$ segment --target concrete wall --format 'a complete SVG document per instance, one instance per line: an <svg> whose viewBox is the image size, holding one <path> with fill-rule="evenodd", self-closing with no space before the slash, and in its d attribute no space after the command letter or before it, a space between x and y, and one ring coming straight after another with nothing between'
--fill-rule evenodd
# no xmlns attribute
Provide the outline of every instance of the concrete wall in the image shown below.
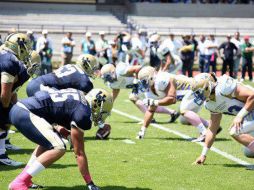
<svg viewBox="0 0 254 190"><path fill-rule="evenodd" d="M50 12L95 12L96 10L96 5L67 4L43 3L31 3L11 2L1 2L0 0L0 3L1 11L5 11L9 10L11 14L15 13L16 14L24 12L24 11L28 13Z"/></svg>
<svg viewBox="0 0 254 190"><path fill-rule="evenodd" d="M225 4L177 4L155 3L129 3L128 5L130 12L130 14L139 16L143 16L174 17L221 17L244 18L253 18L254 16L254 6L253 4L247 5L241 4L231 4L233 5Z"/></svg>

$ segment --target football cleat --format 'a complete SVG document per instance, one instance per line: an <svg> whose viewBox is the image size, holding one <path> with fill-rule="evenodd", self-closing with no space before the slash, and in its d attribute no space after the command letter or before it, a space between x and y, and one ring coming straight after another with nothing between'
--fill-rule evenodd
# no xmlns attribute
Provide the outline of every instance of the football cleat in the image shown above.
<svg viewBox="0 0 254 190"><path fill-rule="evenodd" d="M5 142L5 148L8 150L20 150L21 148L10 143L10 139L6 139Z"/></svg>
<svg viewBox="0 0 254 190"><path fill-rule="evenodd" d="M140 130L138 133L137 137L135 138L138 139L144 139L145 133L144 131Z"/></svg>
<svg viewBox="0 0 254 190"><path fill-rule="evenodd" d="M40 189L45 188L43 186L36 184L32 183L29 187L29 189Z"/></svg>
<svg viewBox="0 0 254 190"><path fill-rule="evenodd" d="M180 113L176 111L175 112L171 114L171 119L170 117L169 123L172 123L176 121L176 120L180 115Z"/></svg>
<svg viewBox="0 0 254 190"><path fill-rule="evenodd" d="M201 134L199 137L191 141L192 142L204 142L206 137L206 135Z"/></svg>
<svg viewBox="0 0 254 190"><path fill-rule="evenodd" d="M218 134L222 131L222 127L220 125L219 129L218 129L216 134Z"/></svg>
<svg viewBox="0 0 254 190"><path fill-rule="evenodd" d="M31 183L31 180L28 180L24 181L18 178L17 178L9 184L9 190L28 190Z"/></svg>
<svg viewBox="0 0 254 190"><path fill-rule="evenodd" d="M24 164L22 162L18 162L13 160L9 158L7 154L3 154L1 155L0 156L0 165L5 165L12 166L16 167L14 166L20 166Z"/></svg>

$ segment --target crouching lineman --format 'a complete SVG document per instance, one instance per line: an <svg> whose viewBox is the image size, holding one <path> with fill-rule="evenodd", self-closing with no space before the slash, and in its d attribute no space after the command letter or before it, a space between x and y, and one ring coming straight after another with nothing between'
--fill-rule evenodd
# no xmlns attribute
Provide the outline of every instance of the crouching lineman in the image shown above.
<svg viewBox="0 0 254 190"><path fill-rule="evenodd" d="M254 90L238 82L232 78L226 75L217 78L214 74L200 74L195 77L196 83L193 89L195 91L196 101L200 101L205 100L205 105L206 109L210 110L211 116L211 121L206 135L205 142L202 152L195 162L197 164L204 164L208 152L212 145L214 141L216 136L216 132L219 128L223 113L224 114L236 115L230 129L230 135L237 141L246 147L252 152L254 152L254 137L247 133L254 131Z"/></svg>
<svg viewBox="0 0 254 190"><path fill-rule="evenodd" d="M95 76L94 72L98 69L98 64L95 57L91 55L87 54L86 54L78 56L77 64L69 64L61 67L55 71L51 73L44 75L38 77L29 82L29 83L26 90L29 97L34 95L37 91L43 90L47 90L46 86L48 87L52 87L59 90L61 89L72 88L77 89L86 93L88 93L93 87L93 85L89 78L90 77L94 78Z"/></svg>
<svg viewBox="0 0 254 190"><path fill-rule="evenodd" d="M178 75L170 74L167 72L156 72L154 68L149 66L146 66L139 71L138 78L140 81L141 88L144 89L146 97L143 101L145 105L149 106L149 107L145 114L144 119L144 124L138 134L137 138L141 139L144 138L146 129L147 129L153 117L155 109L159 106L165 106L175 104L177 100L182 100L180 106L180 113L187 121L198 129L201 136L194 141L203 141L205 137L206 130L206 126L208 126L208 121L200 117L197 113L200 109L203 103L200 101L198 105L194 100L194 96L191 88L193 84L193 78L189 78L182 75Z"/></svg>
<svg viewBox="0 0 254 190"><path fill-rule="evenodd" d="M101 70L101 76L104 81L104 82L108 83L110 88L112 89L112 94L114 102L120 91L120 89L133 89L133 91L130 95L129 98L138 108L141 112L145 113L147 109L147 105L146 107L143 102L138 97L138 93L139 93L137 81L138 81L135 77L139 72L142 67L142 66L139 65L131 66L128 64L123 62L119 62L116 66L109 64L104 65ZM156 110L154 111L157 113L161 113L170 115L170 121L168 122L174 122L177 118L179 115L176 111L164 108L165 107L158 106Z"/></svg>
<svg viewBox="0 0 254 190"><path fill-rule="evenodd" d="M27 35L20 33L14 33L9 35L6 39L5 43L1 46L0 57L1 86L0 109L0 164L14 166L18 166L22 164L21 162L17 162L9 158L5 151L5 138L7 137L8 133L9 126L8 115L12 104L16 103L17 99L17 93L18 88L24 84L29 78L33 73L33 67L30 63L29 58L32 48L31 42Z"/></svg>
<svg viewBox="0 0 254 190"><path fill-rule="evenodd" d="M65 89L63 90L51 90L51 92L43 91L38 92L33 96L20 101L12 107L9 114L11 123L27 138L39 146L34 151L27 165L20 175L18 175L15 180L10 183L9 188L11 190L27 190L32 184L31 179L46 168L59 159L64 155L66 148L66 144L54 130L51 124L55 123L62 126L71 131L71 139L76 157L76 159L80 172L88 186L89 190L100 190L93 182L89 172L87 158L84 149L84 130L90 130L93 121L95 125L105 120L110 114L112 108L113 102L112 96L102 89L92 89L85 97L84 93L75 89Z"/></svg>

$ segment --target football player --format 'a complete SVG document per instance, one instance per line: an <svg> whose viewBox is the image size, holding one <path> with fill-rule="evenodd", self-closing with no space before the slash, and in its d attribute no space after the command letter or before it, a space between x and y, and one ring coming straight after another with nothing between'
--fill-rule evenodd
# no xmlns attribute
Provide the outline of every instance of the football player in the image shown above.
<svg viewBox="0 0 254 190"><path fill-rule="evenodd" d="M101 76L104 81L104 82L108 83L110 88L112 89L112 94L114 102L120 91L120 89L133 89L133 91L130 95L129 98L138 108L141 112L145 113L147 109L147 105L146 107L143 102L139 99L138 95L139 91L138 87L137 80L135 77L139 72L142 67L142 66L139 65L131 66L129 64L122 62L120 62L115 66L111 64L104 65L101 70ZM169 122L174 122L177 118L179 116L178 112L159 106L155 111L156 113L160 113L167 114L171 116L171 118Z"/></svg>
<svg viewBox="0 0 254 190"><path fill-rule="evenodd" d="M141 139L145 137L145 132L151 121L153 117L154 113L158 106L165 106L173 104L181 100L180 109L181 114L188 122L194 126L199 130L200 136L196 141L201 141L205 139L206 126L208 126L208 122L204 119L200 117L197 113L200 109L203 102L198 103L194 101L194 96L191 90L193 83L193 78L189 78L182 75L178 75L170 74L167 72L156 72L154 68L149 66L146 66L141 69L138 75L140 82L141 87L145 93L146 97L142 102L149 107L145 114L144 119L144 124L138 134L137 138Z"/></svg>
<svg viewBox="0 0 254 190"><path fill-rule="evenodd" d="M34 95L37 91L44 90L45 90L45 87L49 87L57 89L61 89L72 88L80 90L86 93L87 93L93 88L93 84L88 77L95 78L95 74L94 73L98 68L98 64L95 57L89 54L84 54L79 56L77 60L77 64L69 64L61 67L55 71L51 73L44 75L38 77L29 82L29 83L26 90L29 97Z"/></svg>
<svg viewBox="0 0 254 190"><path fill-rule="evenodd" d="M75 89L63 89L63 90L39 91L33 96L20 101L12 107L9 114L11 123L27 138L39 146L34 151L25 169L10 183L9 188L11 190L27 190L32 184L32 178L59 159L64 155L66 149L66 145L59 135L54 129L52 125L55 123L59 125L63 126L67 129L71 130L71 139L79 170L90 190L99 190L99 188L94 184L88 168L88 163L84 148L84 130L90 130L93 121L96 126L99 122L104 122L106 118L110 115L113 103L112 96L103 89L93 89L86 95L82 92Z"/></svg>
<svg viewBox="0 0 254 190"><path fill-rule="evenodd" d="M211 122L207 131L204 146L202 152L195 162L197 164L204 164L208 152L212 145L214 141L216 136L216 132L219 128L223 113L235 116L232 123L230 127L230 134L236 141L240 143L246 147L252 152L254 152L254 137L248 133L254 131L254 90L238 82L232 78L226 75L220 76L222 77L217 77L213 74L202 73L198 75L194 78L196 82L193 88L195 92L195 97L196 101L201 101L205 100L205 107L209 110L211 114L210 118Z"/></svg>
<svg viewBox="0 0 254 190"><path fill-rule="evenodd" d="M2 45L0 53L0 65L1 79L0 116L0 164L8 165L13 166L18 166L22 164L21 162L17 162L9 158L5 151L5 139L7 136L9 127L8 114L12 104L16 103L17 99L17 93L18 88L24 84L29 78L33 74L33 70L29 60L30 54L32 50L32 44L29 38L25 34L19 33L13 33L6 37L5 45Z"/></svg>

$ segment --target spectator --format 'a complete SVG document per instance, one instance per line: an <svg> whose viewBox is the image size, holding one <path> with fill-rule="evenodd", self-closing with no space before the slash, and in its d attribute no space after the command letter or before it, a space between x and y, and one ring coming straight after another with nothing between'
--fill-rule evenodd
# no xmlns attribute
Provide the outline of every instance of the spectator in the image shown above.
<svg viewBox="0 0 254 190"><path fill-rule="evenodd" d="M134 34L131 39L131 50L132 54L131 56L132 58L131 65L143 64L144 57L145 55L145 51L146 47L144 46L143 45L141 40L139 34Z"/></svg>
<svg viewBox="0 0 254 190"><path fill-rule="evenodd" d="M34 35L32 30L28 30L27 33L27 35L30 39L32 43L32 49L35 50L36 50L36 39Z"/></svg>
<svg viewBox="0 0 254 190"><path fill-rule="evenodd" d="M232 77L234 77L233 71L234 63L234 54L236 54L238 50L239 49L235 46L236 45L229 40L231 40L231 36L229 35L227 35L227 41L221 44L218 49L219 55L219 57L221 57L220 52L221 48L223 51L224 56L222 57L223 61L222 71L222 75L226 73L227 69L227 65L229 68L229 75Z"/></svg>
<svg viewBox="0 0 254 190"><path fill-rule="evenodd" d="M53 53L53 52L52 48L49 47L49 43L47 40L44 44L44 46L39 53L41 57L42 62L41 67L41 75L47 74L51 72L52 72L52 65L51 60Z"/></svg>
<svg viewBox="0 0 254 190"><path fill-rule="evenodd" d="M51 40L48 38L48 31L46 30L42 30L42 36L38 38L36 45L36 51L39 53L45 46L46 41L48 43L48 47L52 49L53 49Z"/></svg>
<svg viewBox="0 0 254 190"><path fill-rule="evenodd" d="M179 55L179 50L182 46L182 44L177 40L175 38L174 34L170 33L172 34L169 34L169 38L165 40L164 41L162 44L163 47L168 47L171 53L171 54L178 55Z"/></svg>
<svg viewBox="0 0 254 190"><path fill-rule="evenodd" d="M240 62L241 56L241 50L240 46L241 46L240 34L241 33L237 32L234 34L234 38L230 40L232 41L231 42L235 44L235 45L238 49L238 50L234 58L234 78L237 78L238 73L239 69Z"/></svg>
<svg viewBox="0 0 254 190"><path fill-rule="evenodd" d="M107 50L109 46L108 47L108 42L105 38L105 33L104 31L100 31L99 34L100 37L98 41L97 41L95 46L96 48L97 55L99 59L99 61L102 65L106 64L108 59L107 54Z"/></svg>
<svg viewBox="0 0 254 190"><path fill-rule="evenodd" d="M205 41L205 63L204 72L209 73L210 71L210 66L212 66L212 72L216 73L216 66L217 52L218 44L216 40L215 39L214 35L210 34L212 35L209 35L209 39Z"/></svg>
<svg viewBox="0 0 254 190"><path fill-rule="evenodd" d="M199 68L201 73L205 72L204 71L205 59L205 36L203 35L200 36L200 41L198 43L199 61Z"/></svg>
<svg viewBox="0 0 254 190"><path fill-rule="evenodd" d="M155 34L151 36L149 40L150 47L149 49L150 65L151 66L155 68L157 71L160 67L161 61L158 56L158 50L160 45L159 41L160 37L158 34Z"/></svg>
<svg viewBox="0 0 254 190"><path fill-rule="evenodd" d="M73 55L73 51L75 44L75 42L73 38L72 37L72 33L70 32L68 32L64 38L63 37L61 44L62 42L62 56L63 60L62 61L62 65L71 64L71 60Z"/></svg>
<svg viewBox="0 0 254 190"><path fill-rule="evenodd" d="M190 35L184 35L183 38L183 43L182 41L183 46L180 50L181 54L181 59L183 63L182 68L182 74L185 75L188 73L188 77L192 77L193 75L192 67L193 67L194 60L193 53L194 49L194 45L191 42Z"/></svg>
<svg viewBox="0 0 254 190"><path fill-rule="evenodd" d="M244 43L239 47L241 47L242 59L242 76L241 81L245 80L245 74L248 67L248 71L249 79L251 82L253 78L252 73L252 60L253 52L248 50L248 48L254 47L253 46L249 41L249 36L244 36Z"/></svg>
<svg viewBox="0 0 254 190"><path fill-rule="evenodd" d="M117 46L115 42L116 41L111 40L113 41L109 41L109 48L107 50L108 63L114 64L115 66L115 63L117 60L118 51Z"/></svg>
<svg viewBox="0 0 254 190"><path fill-rule="evenodd" d="M81 50L83 54L88 54L95 55L96 53L95 47L95 43L91 38L92 36L90 32L86 32L86 39L83 40L81 46Z"/></svg>

